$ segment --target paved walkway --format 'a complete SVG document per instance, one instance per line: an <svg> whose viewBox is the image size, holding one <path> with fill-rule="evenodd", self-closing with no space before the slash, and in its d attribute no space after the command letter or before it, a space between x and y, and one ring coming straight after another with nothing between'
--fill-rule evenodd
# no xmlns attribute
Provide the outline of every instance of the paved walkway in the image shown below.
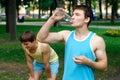
<svg viewBox="0 0 120 80"><path fill-rule="evenodd" d="M17 25L28 25L39 26L40 24L40 26L44 24L46 22L28 22L18 23L17 21ZM95 25L97 26L93 25L95 26L91 26L89 27L95 28L99 28L112 29L120 29L120 26L99 26ZM70 26L69 23L65 22L60 22L60 25ZM6 24L6 22L1 22L0 24Z"/></svg>

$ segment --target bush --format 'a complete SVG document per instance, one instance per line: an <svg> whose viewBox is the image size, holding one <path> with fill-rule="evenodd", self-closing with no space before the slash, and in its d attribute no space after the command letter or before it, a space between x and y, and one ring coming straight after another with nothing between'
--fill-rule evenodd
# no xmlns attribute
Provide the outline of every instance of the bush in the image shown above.
<svg viewBox="0 0 120 80"><path fill-rule="evenodd" d="M104 34L104 35L114 37L120 37L120 30L107 30Z"/></svg>

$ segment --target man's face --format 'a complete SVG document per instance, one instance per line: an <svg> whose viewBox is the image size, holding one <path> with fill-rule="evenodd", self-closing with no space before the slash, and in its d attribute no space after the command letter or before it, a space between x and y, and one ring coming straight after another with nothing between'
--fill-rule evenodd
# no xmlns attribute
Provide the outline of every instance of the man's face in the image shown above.
<svg viewBox="0 0 120 80"><path fill-rule="evenodd" d="M22 47L25 49L30 49L34 46L34 42L22 42Z"/></svg>
<svg viewBox="0 0 120 80"><path fill-rule="evenodd" d="M80 26L84 26L85 22L84 11L82 10L77 9L75 10L74 10L71 22L71 26L80 27Z"/></svg>

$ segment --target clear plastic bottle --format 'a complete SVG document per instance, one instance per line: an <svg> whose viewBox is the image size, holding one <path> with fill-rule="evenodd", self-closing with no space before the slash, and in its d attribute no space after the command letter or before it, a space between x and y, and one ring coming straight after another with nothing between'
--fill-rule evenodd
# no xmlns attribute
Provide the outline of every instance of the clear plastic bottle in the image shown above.
<svg viewBox="0 0 120 80"><path fill-rule="evenodd" d="M66 13L65 14L64 19L66 22L70 22L71 20L71 16ZM60 9L58 8L56 8L56 11Z"/></svg>
<svg viewBox="0 0 120 80"><path fill-rule="evenodd" d="M66 13L64 17L64 20L68 22L72 21L71 20L71 16Z"/></svg>

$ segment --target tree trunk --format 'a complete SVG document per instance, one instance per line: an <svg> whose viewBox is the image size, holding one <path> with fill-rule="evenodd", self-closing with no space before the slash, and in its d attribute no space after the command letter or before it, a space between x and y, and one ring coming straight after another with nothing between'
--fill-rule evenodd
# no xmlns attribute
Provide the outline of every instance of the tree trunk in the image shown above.
<svg viewBox="0 0 120 80"><path fill-rule="evenodd" d="M50 7L50 17L52 15L52 11L56 9L57 6L56 1L57 0L54 0L51 6Z"/></svg>
<svg viewBox="0 0 120 80"><path fill-rule="evenodd" d="M63 0L55 0L55 3L58 5L56 7L60 8L58 7L63 7L62 2L63 4ZM59 21L55 23L54 22L54 26L56 26L56 27L60 24Z"/></svg>
<svg viewBox="0 0 120 80"><path fill-rule="evenodd" d="M16 0L7 0L8 4L7 6L9 6L7 10L8 10L7 13L7 24L9 25L7 25L9 28L10 33L11 37L11 40L16 40L17 39L16 26Z"/></svg>
<svg viewBox="0 0 120 80"><path fill-rule="evenodd" d="M73 0L72 2L73 10L74 12L74 9L77 4L77 0Z"/></svg>
<svg viewBox="0 0 120 80"><path fill-rule="evenodd" d="M114 8L115 12L115 16L118 20L119 17L119 14L117 13L119 6L118 5L119 1L117 0L115 0L115 4Z"/></svg>
<svg viewBox="0 0 120 80"><path fill-rule="evenodd" d="M99 14L101 20L103 16L102 15L102 10L101 6L102 8L101 3L102 3L101 0L99 0L99 4L100 16Z"/></svg>
<svg viewBox="0 0 120 80"><path fill-rule="evenodd" d="M41 12L40 14L41 11L40 8L40 4L41 0L38 0L39 8L39 12L38 17L40 20L41 16Z"/></svg>
<svg viewBox="0 0 120 80"><path fill-rule="evenodd" d="M8 11L9 7L8 0L6 0L5 4L6 3L5 9L6 19L6 32L9 33L10 33L10 30L9 27L10 29L9 25L10 23L8 19L9 19L8 13L9 15L9 9Z"/></svg>
<svg viewBox="0 0 120 80"><path fill-rule="evenodd" d="M56 0L57 7L63 7L62 2L62 0Z"/></svg>
<svg viewBox="0 0 120 80"><path fill-rule="evenodd" d="M91 0L86 0L85 3L85 4L91 8L92 8L91 5Z"/></svg>
<svg viewBox="0 0 120 80"><path fill-rule="evenodd" d="M108 17L108 15L107 17L108 13L108 0L106 0L105 4L106 2L106 14L105 17L107 21Z"/></svg>
<svg viewBox="0 0 120 80"><path fill-rule="evenodd" d="M69 1L68 7L69 15L71 15L71 1Z"/></svg>
<svg viewBox="0 0 120 80"><path fill-rule="evenodd" d="M111 23L114 24L115 18L115 12L116 0L115 0L113 1L112 2L112 10L111 19Z"/></svg>

